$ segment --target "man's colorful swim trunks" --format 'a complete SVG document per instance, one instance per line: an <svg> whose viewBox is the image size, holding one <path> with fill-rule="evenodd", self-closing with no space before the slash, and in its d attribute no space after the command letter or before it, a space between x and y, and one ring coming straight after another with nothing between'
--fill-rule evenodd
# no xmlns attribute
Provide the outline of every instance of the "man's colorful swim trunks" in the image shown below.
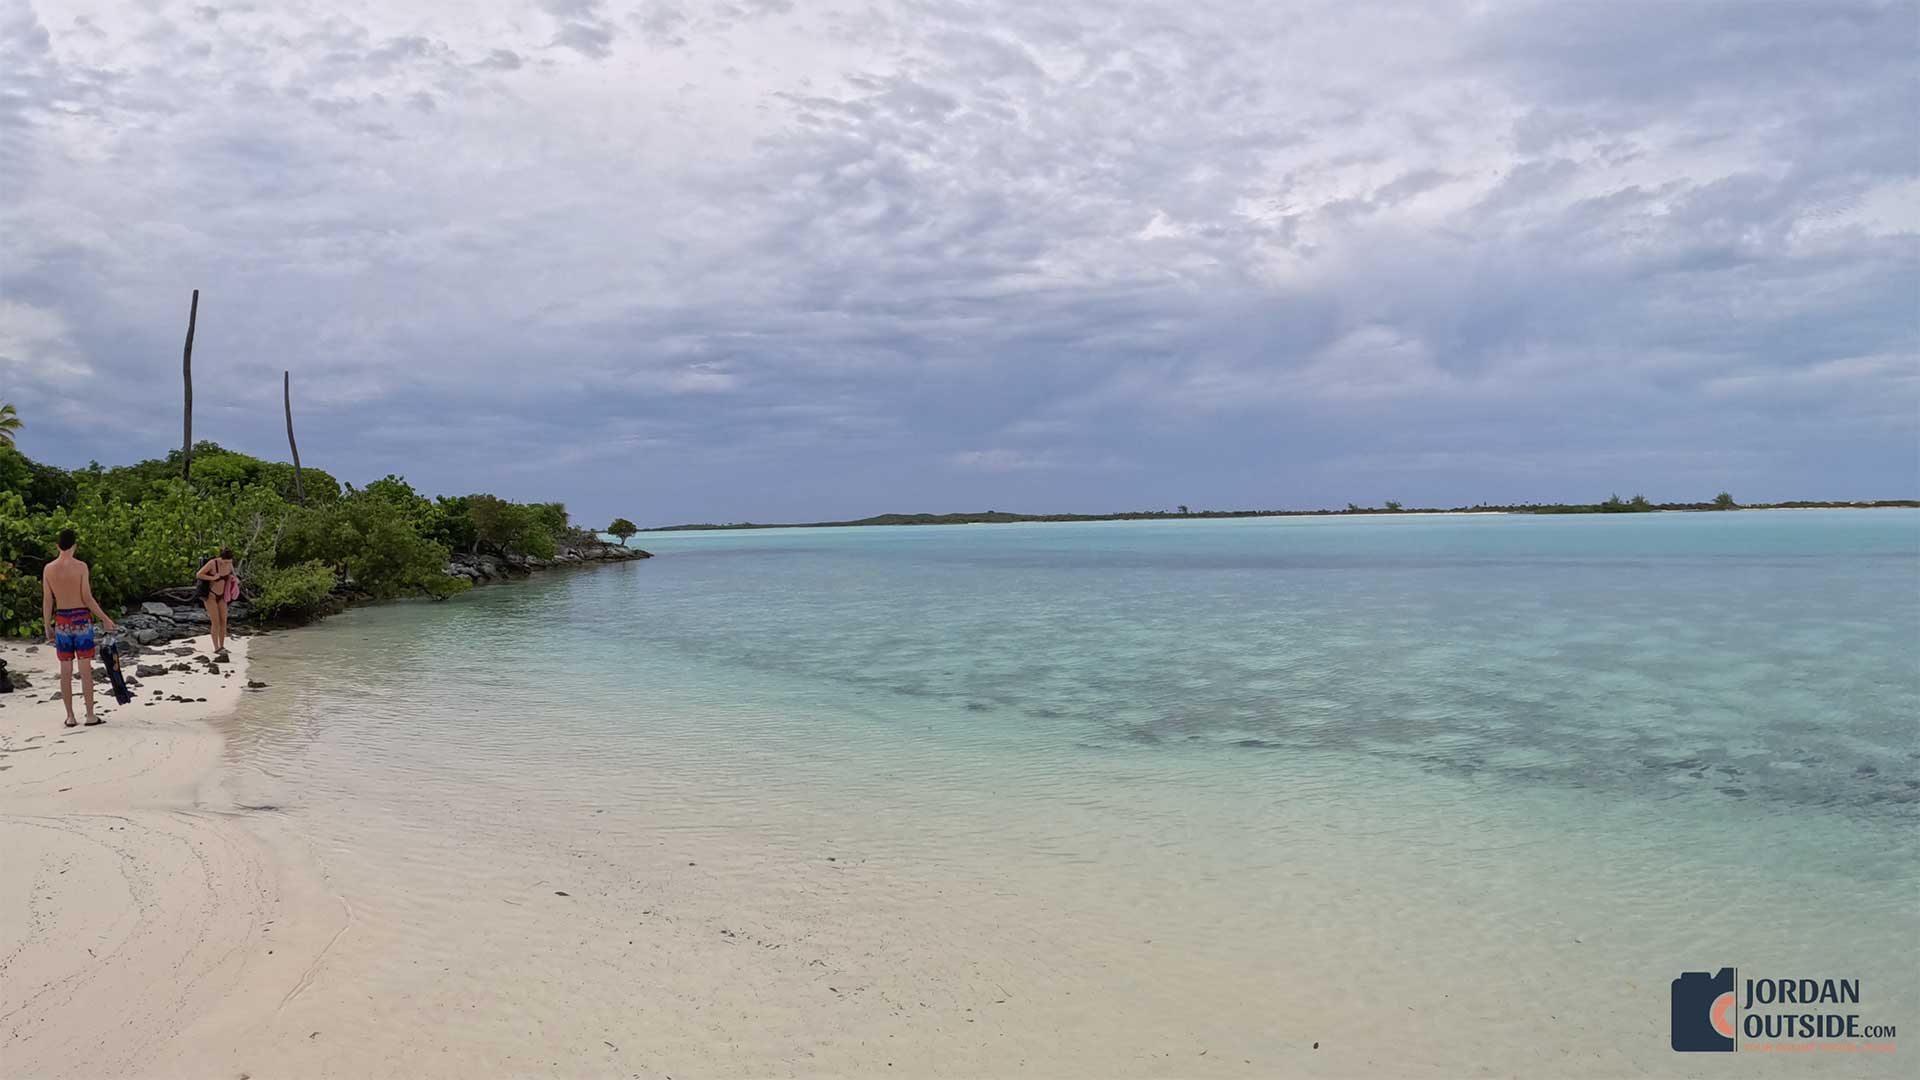
<svg viewBox="0 0 1920 1080"><path fill-rule="evenodd" d="M54 621L56 653L59 660L66 661L77 657L90 660L94 658L96 651L93 628L88 608L56 610Z"/></svg>

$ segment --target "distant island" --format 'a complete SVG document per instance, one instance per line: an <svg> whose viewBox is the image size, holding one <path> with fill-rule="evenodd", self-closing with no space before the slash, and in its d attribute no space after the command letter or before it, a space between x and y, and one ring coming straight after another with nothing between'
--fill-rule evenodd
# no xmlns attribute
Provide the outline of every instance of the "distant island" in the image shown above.
<svg viewBox="0 0 1920 1080"><path fill-rule="evenodd" d="M1027 522L1077 522L1327 516L1497 513L1512 514L1596 514L1664 512L1706 512L1770 509L1853 509L1899 507L1920 508L1920 500L1832 501L1807 500L1758 504L1739 504L1726 492L1709 501L1689 503L1654 503L1639 494L1625 500L1616 495L1595 504L1483 504L1445 508L1406 508L1396 501L1388 501L1381 507L1366 507L1350 503L1345 509L1279 510L1192 510L1183 505L1174 510L1146 510L1098 514L1025 514L990 510L978 513L918 514L883 514L855 520L781 523L703 523L653 527L639 532L656 532L804 528L993 524Z"/></svg>

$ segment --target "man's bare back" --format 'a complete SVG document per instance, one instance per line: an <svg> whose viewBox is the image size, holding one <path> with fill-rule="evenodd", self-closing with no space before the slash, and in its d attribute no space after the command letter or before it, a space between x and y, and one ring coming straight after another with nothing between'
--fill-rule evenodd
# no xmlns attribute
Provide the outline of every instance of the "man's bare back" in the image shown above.
<svg viewBox="0 0 1920 1080"><path fill-rule="evenodd" d="M77 558L67 556L48 563L43 572L43 578L52 595L55 609L75 609L88 607L91 599L89 565Z"/></svg>

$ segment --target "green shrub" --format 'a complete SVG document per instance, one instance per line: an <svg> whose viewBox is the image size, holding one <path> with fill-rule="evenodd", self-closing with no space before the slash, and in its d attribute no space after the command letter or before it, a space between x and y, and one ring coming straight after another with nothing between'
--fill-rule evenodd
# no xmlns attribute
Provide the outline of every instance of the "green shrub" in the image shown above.
<svg viewBox="0 0 1920 1080"><path fill-rule="evenodd" d="M318 609L336 587L337 577L332 567L324 561L312 560L285 567L270 567L259 570L246 582L254 610L264 616L311 614Z"/></svg>
<svg viewBox="0 0 1920 1080"><path fill-rule="evenodd" d="M435 498L437 516L431 537L444 545L451 551L471 552L477 549L478 533L469 511L468 499L464 496Z"/></svg>
<svg viewBox="0 0 1920 1080"><path fill-rule="evenodd" d="M553 512L503 500L489 494L475 494L466 497L468 512L476 533L476 548L485 548L500 554L516 554L550 559L555 553L554 536L550 528L554 518ZM561 507L557 518L564 528L565 512ZM553 508L559 504L545 504Z"/></svg>
<svg viewBox="0 0 1920 1080"><path fill-rule="evenodd" d="M24 502L28 500L33 482L33 462L12 446L0 444L0 492L18 495Z"/></svg>
<svg viewBox="0 0 1920 1080"><path fill-rule="evenodd" d="M292 465L253 458L205 441L195 445L191 482L181 477L181 452L127 466L65 470L31 461L12 447L0 446L0 634L30 634L40 632L40 569L53 555L53 536L69 526L79 534L79 556L91 563L94 593L104 608L115 613L165 587L190 585L199 566L221 547L233 547L256 609L264 614L305 614L321 606L343 576L356 588L377 597L452 595L470 584L445 572L451 550L552 557L557 537L575 537L562 503L521 505L486 495L428 500L398 476L387 476L357 491L318 469L302 469L305 505L295 505Z"/></svg>
<svg viewBox="0 0 1920 1080"><path fill-rule="evenodd" d="M290 508L272 490L262 487L237 489L202 497L177 478L152 484L144 501L134 504L98 487L98 481L83 474L74 506L42 515L36 526L48 537L71 526L79 536L78 555L91 564L94 595L105 606L139 600L165 587L189 585L201 564L223 546L233 547L245 573L273 562L273 542Z"/></svg>
<svg viewBox="0 0 1920 1080"><path fill-rule="evenodd" d="M526 504L537 526L554 535L562 533L568 526L569 516L562 502Z"/></svg>
<svg viewBox="0 0 1920 1080"><path fill-rule="evenodd" d="M0 490L0 624L0 632L9 635L36 635L41 633L41 583L36 575L50 555L51 544L41 540L27 512L24 500L18 491Z"/></svg>
<svg viewBox="0 0 1920 1080"><path fill-rule="evenodd" d="M304 492L307 505L325 505L337 501L341 495L341 485L333 476L319 469L304 467L300 472L301 488ZM290 463L266 462L260 470L260 482L274 489L281 498L291 502L295 499L294 469Z"/></svg>
<svg viewBox="0 0 1920 1080"><path fill-rule="evenodd" d="M438 511L431 503L419 499L401 482L380 481L359 492L351 489L336 504L292 512L278 546L278 561L283 567L316 560L343 571L354 586L380 598L422 592L434 596L452 595L467 583L444 574L449 552L445 546L419 532L418 522ZM425 503L424 515L418 504Z"/></svg>
<svg viewBox="0 0 1920 1080"><path fill-rule="evenodd" d="M35 575L13 565L0 566L0 632L8 636L37 636L43 633L41 583Z"/></svg>
<svg viewBox="0 0 1920 1080"><path fill-rule="evenodd" d="M0 490L20 495L29 511L38 512L72 505L76 495L76 479L74 474L54 466L32 461L12 446L0 444Z"/></svg>

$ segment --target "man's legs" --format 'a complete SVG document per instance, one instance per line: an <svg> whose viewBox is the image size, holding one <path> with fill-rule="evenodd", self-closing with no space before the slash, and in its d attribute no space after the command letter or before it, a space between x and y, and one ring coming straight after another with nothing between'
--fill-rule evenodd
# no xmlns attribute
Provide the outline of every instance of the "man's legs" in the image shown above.
<svg viewBox="0 0 1920 1080"><path fill-rule="evenodd" d="M63 702L65 707L67 726L73 726L76 722L73 709L72 690L72 671L74 660L70 657L59 658L61 691Z"/></svg>
<svg viewBox="0 0 1920 1080"><path fill-rule="evenodd" d="M77 660L80 665L86 718L89 724L96 722L94 703L94 689L93 656L89 654ZM69 695L68 704L69 715L71 715L71 699Z"/></svg>
<svg viewBox="0 0 1920 1080"><path fill-rule="evenodd" d="M99 723L94 712L92 666L96 651L91 623L85 612L62 612L56 615L55 646L61 669L62 696L65 705L67 726L75 725L72 696L72 667L77 662L81 667L82 682L86 716L89 724Z"/></svg>

